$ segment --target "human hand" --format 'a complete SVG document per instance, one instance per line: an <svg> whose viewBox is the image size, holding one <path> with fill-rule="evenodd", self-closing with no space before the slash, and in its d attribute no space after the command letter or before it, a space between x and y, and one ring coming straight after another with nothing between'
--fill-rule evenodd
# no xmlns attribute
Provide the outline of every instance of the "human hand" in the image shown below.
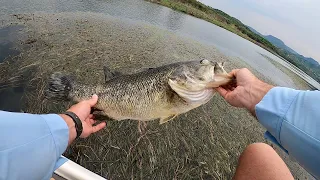
<svg viewBox="0 0 320 180"><path fill-rule="evenodd" d="M98 100L98 96L97 95L93 95L91 99L85 100L78 103L70 107L67 111L70 111L74 113L78 116L82 123L83 129L82 133L80 136L81 138L85 138L94 133L102 129L106 126L106 122L102 122L94 126L92 125L96 123L96 120L94 120L94 116L89 112L91 112L91 108L96 104ZM73 121L69 116L63 114L59 115L65 120L69 128L69 145L76 137L76 132L75 125Z"/></svg>
<svg viewBox="0 0 320 180"><path fill-rule="evenodd" d="M238 107L245 108L249 110L254 116L255 114L255 105L259 103L267 92L272 88L273 88L273 86L266 83L265 83L254 76L248 69L244 68L242 69L236 69L232 70L229 74L235 77L237 82L235 83L237 84L232 84L227 86L221 87L216 88L217 91L224 97L227 102L233 106Z"/></svg>

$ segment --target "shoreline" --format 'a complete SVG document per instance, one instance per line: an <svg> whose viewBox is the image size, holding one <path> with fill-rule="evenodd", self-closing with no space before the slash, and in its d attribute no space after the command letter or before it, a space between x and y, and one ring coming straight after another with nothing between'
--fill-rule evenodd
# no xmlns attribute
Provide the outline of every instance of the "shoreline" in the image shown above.
<svg viewBox="0 0 320 180"><path fill-rule="evenodd" d="M320 76L316 74L317 69L308 67L308 65L298 61L295 59L286 59L283 53L281 48L278 48L271 43L263 37L251 31L247 26L237 19L228 15L222 11L218 9L214 9L214 8L201 3L195 0L194 1L182 2L175 0L145 0L145 1L153 3L167 7L174 10L206 21L224 29L241 37L257 45L276 56L289 62L294 66L302 71L315 81L320 84Z"/></svg>

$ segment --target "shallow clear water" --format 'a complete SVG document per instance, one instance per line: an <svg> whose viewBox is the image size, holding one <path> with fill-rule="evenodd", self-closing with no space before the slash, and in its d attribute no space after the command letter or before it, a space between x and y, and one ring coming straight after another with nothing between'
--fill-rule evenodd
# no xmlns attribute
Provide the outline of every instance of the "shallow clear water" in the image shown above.
<svg viewBox="0 0 320 180"><path fill-rule="evenodd" d="M173 31L179 35L186 36L197 40L205 44L213 45L219 49L220 51L229 56L238 57L279 85L290 87L295 87L292 79L278 69L261 55L262 54L267 56L292 70L304 79L310 84L320 90L320 84L315 81L303 72L296 68L292 65L284 61L258 46L226 30L207 22L172 10L168 8L144 1L134 0L126 0L122 1L112 0L57 0L42 0L44 1L30 0L26 1L22 0L4 0L0 2L0 16L11 14L36 12L41 11L52 13L59 12L64 12L87 11L107 14L115 17L128 19L132 21L140 21L157 26L162 29Z"/></svg>
<svg viewBox="0 0 320 180"><path fill-rule="evenodd" d="M15 49L14 48L14 43L17 39L18 37L17 35L18 31L22 28L19 26L10 26L12 27L7 27L0 29L0 63L4 61L8 56L14 56L20 53L19 52L19 51Z"/></svg>

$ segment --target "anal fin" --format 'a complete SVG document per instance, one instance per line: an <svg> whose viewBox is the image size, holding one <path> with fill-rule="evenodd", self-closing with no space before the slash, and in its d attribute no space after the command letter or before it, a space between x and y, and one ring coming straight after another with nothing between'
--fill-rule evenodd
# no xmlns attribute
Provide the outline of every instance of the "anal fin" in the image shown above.
<svg viewBox="0 0 320 180"><path fill-rule="evenodd" d="M176 115L172 115L167 117L161 117L159 123L159 124L163 124L169 121L174 119L174 118L178 116L178 114L174 114Z"/></svg>

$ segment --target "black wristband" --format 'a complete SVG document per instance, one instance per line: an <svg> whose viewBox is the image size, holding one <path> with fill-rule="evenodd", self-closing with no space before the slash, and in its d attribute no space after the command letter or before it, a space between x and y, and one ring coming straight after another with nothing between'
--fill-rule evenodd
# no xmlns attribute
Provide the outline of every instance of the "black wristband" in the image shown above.
<svg viewBox="0 0 320 180"><path fill-rule="evenodd" d="M82 123L78 116L74 113L69 111L66 112L62 114L64 114L68 116L74 121L77 134L77 138L76 136L77 139L82 133L83 129Z"/></svg>

